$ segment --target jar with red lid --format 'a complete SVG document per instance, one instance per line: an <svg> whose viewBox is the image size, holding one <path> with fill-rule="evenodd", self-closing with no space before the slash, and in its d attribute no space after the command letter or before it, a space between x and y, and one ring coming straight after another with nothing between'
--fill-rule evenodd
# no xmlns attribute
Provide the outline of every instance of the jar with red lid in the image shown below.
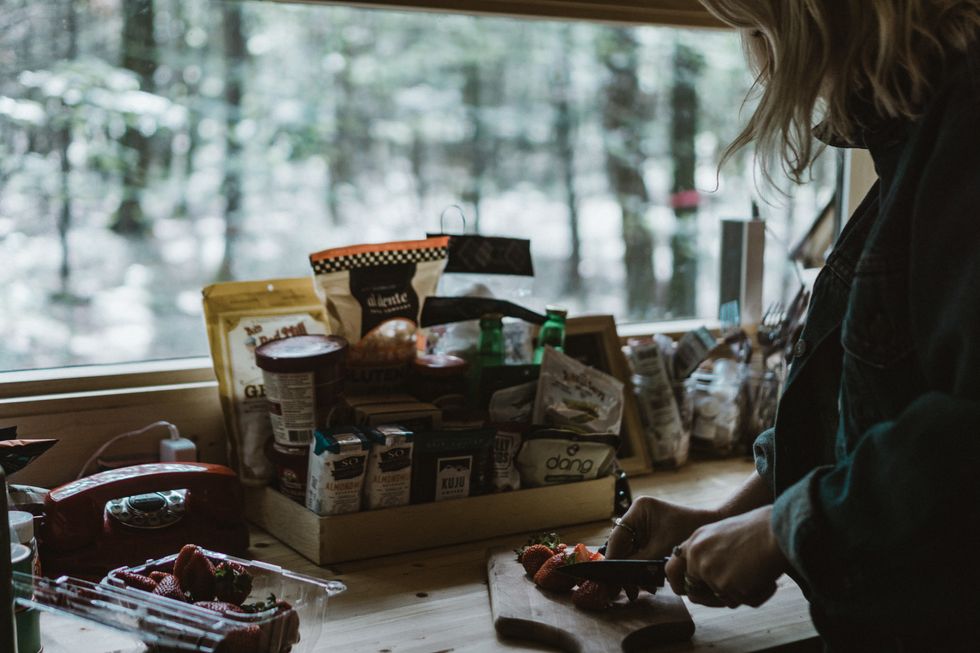
<svg viewBox="0 0 980 653"><path fill-rule="evenodd" d="M468 364L465 360L457 356L442 354L417 355L412 364L412 381L411 392L419 400L433 404L445 411L464 408L466 399Z"/></svg>
<svg viewBox="0 0 980 653"><path fill-rule="evenodd" d="M335 415L343 397L344 367L348 345L346 340L340 336L302 335L268 342L257 348L255 353L257 366L263 370L264 388L268 404L275 442L284 447L308 446L315 430L333 425L336 419Z"/></svg>

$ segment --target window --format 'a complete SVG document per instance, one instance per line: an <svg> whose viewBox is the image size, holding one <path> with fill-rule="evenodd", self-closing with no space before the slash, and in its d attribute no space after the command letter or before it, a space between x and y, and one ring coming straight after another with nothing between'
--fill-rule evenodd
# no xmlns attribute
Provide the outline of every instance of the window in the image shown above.
<svg viewBox="0 0 980 653"><path fill-rule="evenodd" d="M200 287L218 280L308 275L308 253L340 244L418 237L440 228L461 229L453 205L460 206L469 231L531 238L537 274L532 288L516 300L534 307L557 301L577 312L614 313L624 322L716 315L719 218L748 216L757 194L751 152L743 152L716 177L718 155L741 124L740 104L751 82L735 33L721 31L371 10L338 6L195 0L108 0L86 3L63 0L7 0L0 11L0 348L0 371L205 355L207 347L200 306ZM795 282L783 254L829 200L835 180L833 156L816 166L814 182L760 205L774 238L769 242L767 291L775 297Z"/></svg>

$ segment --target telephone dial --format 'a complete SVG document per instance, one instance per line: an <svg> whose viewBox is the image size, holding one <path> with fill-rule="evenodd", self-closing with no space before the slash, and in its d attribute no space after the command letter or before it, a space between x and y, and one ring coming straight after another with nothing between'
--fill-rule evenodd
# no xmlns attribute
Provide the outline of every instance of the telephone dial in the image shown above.
<svg viewBox="0 0 980 653"><path fill-rule="evenodd" d="M241 486L235 473L225 466L202 463L153 463L111 470L84 478L52 490L46 497L43 523L38 539L42 571L48 576L68 575L97 581L112 569L176 553L184 544L191 543L233 555L243 555L248 545L248 532L243 513Z"/></svg>

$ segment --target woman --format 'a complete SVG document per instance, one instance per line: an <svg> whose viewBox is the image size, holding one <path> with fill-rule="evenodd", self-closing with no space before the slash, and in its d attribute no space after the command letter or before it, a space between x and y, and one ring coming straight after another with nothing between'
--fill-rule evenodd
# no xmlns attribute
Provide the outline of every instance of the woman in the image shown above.
<svg viewBox="0 0 980 653"><path fill-rule="evenodd" d="M757 110L728 153L754 140L767 169L776 160L798 181L814 158L813 135L833 144L869 148L880 178L848 223L817 280L805 329L798 342L774 428L755 441L756 472L727 503L713 511L694 510L648 498L638 500L610 535L609 557L653 558L673 554L666 571L673 590L708 606L762 605L774 592L776 579L786 571L800 584L809 600L814 623L829 650L890 651L980 651L980 513L980 100L980 0L701 0L716 16L743 32L762 92Z"/></svg>

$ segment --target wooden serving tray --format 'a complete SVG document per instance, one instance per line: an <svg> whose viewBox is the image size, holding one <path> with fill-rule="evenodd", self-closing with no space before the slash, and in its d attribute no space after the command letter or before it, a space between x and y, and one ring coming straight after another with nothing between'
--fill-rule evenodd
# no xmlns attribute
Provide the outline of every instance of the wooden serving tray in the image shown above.
<svg viewBox="0 0 980 653"><path fill-rule="evenodd" d="M570 592L552 592L538 588L526 574L511 548L497 548L488 550L487 572L492 614L496 631L503 636L535 641L572 653L613 653L623 651L654 651L657 645L689 640L693 635L695 628L685 603L667 587L661 589L654 595L644 592L631 604L623 593L606 612L583 611L573 605Z"/></svg>
<svg viewBox="0 0 980 653"><path fill-rule="evenodd" d="M451 500L322 517L270 488L246 488L245 511L248 519L316 564L321 565L481 540L503 535L546 530L564 526L608 519L613 513L614 478L610 476L600 479Z"/></svg>

